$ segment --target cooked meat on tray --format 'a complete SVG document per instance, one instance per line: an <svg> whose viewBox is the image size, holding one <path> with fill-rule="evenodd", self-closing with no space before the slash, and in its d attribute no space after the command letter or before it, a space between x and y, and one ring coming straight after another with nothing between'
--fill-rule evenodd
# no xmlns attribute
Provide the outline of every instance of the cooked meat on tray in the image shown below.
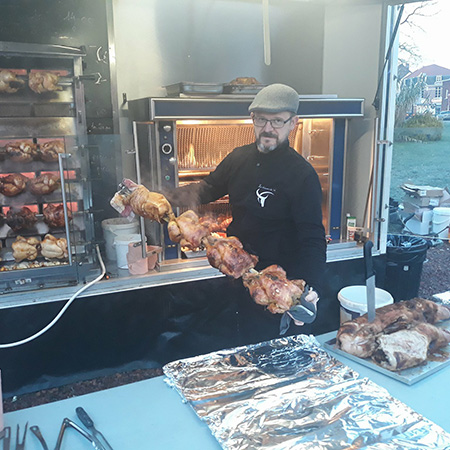
<svg viewBox="0 0 450 450"><path fill-rule="evenodd" d="M47 259L60 259L67 258L68 256L67 240L64 238L57 238L50 234L47 234L44 239L41 243L41 254Z"/></svg>
<svg viewBox="0 0 450 450"><path fill-rule="evenodd" d="M29 188L30 192L36 195L44 195L49 194L53 192L60 187L60 179L58 175L51 173L44 173L39 176L35 178L30 180L29 184Z"/></svg>
<svg viewBox="0 0 450 450"><path fill-rule="evenodd" d="M201 246L203 238L209 235L208 227L200 223L198 215L193 210L188 210L183 213L177 218L173 217L171 221L169 222L168 227L169 238L174 242L191 249L195 249Z"/></svg>
<svg viewBox="0 0 450 450"><path fill-rule="evenodd" d="M16 162L20 162L24 163L29 162L33 160L38 156L37 145L31 141L24 140L22 141L17 141L6 144L6 154L10 160Z"/></svg>
<svg viewBox="0 0 450 450"><path fill-rule="evenodd" d="M23 192L25 189L29 180L30 179L19 173L14 174L10 174L4 177L0 178L0 193L6 196L10 197L15 196Z"/></svg>
<svg viewBox="0 0 450 450"><path fill-rule="evenodd" d="M64 204L48 204L43 210L44 221L50 228L61 227L65 227L64 208ZM70 210L68 208L67 212L69 221L72 220L72 215Z"/></svg>
<svg viewBox="0 0 450 450"><path fill-rule="evenodd" d="M378 347L377 337L381 335L388 335L399 331L408 329L417 322L433 324L450 318L450 309L446 307L429 300L417 298L410 300L396 303L382 307L376 310L376 319L372 322L368 322L367 314L342 324L337 334L336 343L337 347L348 353L361 358L367 358L372 356Z"/></svg>
<svg viewBox="0 0 450 450"><path fill-rule="evenodd" d="M413 323L408 329L398 331L391 334L381 335L376 338L376 349L372 356L373 361L387 369L393 371L397 371L417 366L425 362L429 355L450 343L450 331L439 328L431 324L422 322Z"/></svg>
<svg viewBox="0 0 450 450"><path fill-rule="evenodd" d="M36 213L32 211L27 207L18 208L12 207L7 211L6 221L9 227L15 232L26 229L29 229L33 227L37 221Z"/></svg>
<svg viewBox="0 0 450 450"><path fill-rule="evenodd" d="M199 219L200 223L208 228L210 233L219 232L226 232L226 231L232 220L232 217L227 216L223 214L219 214L216 219L210 216L204 216Z"/></svg>
<svg viewBox="0 0 450 450"><path fill-rule="evenodd" d="M49 162L53 162L58 161L58 154L65 152L64 143L62 140L52 140L39 145L38 154L39 152L39 157L42 161Z"/></svg>
<svg viewBox="0 0 450 450"><path fill-rule="evenodd" d="M25 238L21 236L17 236L16 240L12 243L13 255L16 262L20 262L26 259L31 261L36 259L39 251L40 242L36 237Z"/></svg>
<svg viewBox="0 0 450 450"><path fill-rule="evenodd" d="M15 93L24 86L25 82L22 80L20 80L14 72L7 70L0 70L0 93Z"/></svg>
<svg viewBox="0 0 450 450"><path fill-rule="evenodd" d="M286 273L279 265L272 265L259 272L248 272L243 275L243 285L248 288L251 296L256 303L261 305L265 305L271 313L284 313L299 302L300 298L304 291L306 283L302 280L287 280Z"/></svg>
<svg viewBox="0 0 450 450"><path fill-rule="evenodd" d="M238 77L234 79L228 84L237 85L241 85L239 84L246 85L256 85L260 84L258 80L256 78L252 77Z"/></svg>
<svg viewBox="0 0 450 450"><path fill-rule="evenodd" d="M58 85L59 80L59 76L55 73L42 71L37 71L35 72L30 72L28 82L30 89L36 93L41 94L47 92L58 91L62 90L62 87Z"/></svg>
<svg viewBox="0 0 450 450"><path fill-rule="evenodd" d="M244 273L254 268L258 261L258 257L245 251L241 242L235 237L229 237L223 238L221 237L207 236L203 241L206 247L208 261L211 265L219 270L223 273L236 279L242 277Z"/></svg>

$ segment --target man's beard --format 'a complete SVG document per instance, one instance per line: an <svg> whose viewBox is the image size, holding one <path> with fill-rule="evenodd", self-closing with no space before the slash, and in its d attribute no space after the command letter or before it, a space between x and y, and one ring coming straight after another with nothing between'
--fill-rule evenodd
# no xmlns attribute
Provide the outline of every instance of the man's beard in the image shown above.
<svg viewBox="0 0 450 450"><path fill-rule="evenodd" d="M279 144L278 139L278 135L276 135L266 132L262 132L257 139L256 142L258 150L262 153L268 153L274 150L278 147ZM269 146L265 145L261 142L261 138L263 138L264 137L275 138L275 144Z"/></svg>

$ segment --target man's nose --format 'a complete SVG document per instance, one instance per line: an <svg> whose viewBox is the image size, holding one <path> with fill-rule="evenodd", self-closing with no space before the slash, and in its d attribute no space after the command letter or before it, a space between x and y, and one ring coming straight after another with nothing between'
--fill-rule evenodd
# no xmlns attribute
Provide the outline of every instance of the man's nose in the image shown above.
<svg viewBox="0 0 450 450"><path fill-rule="evenodd" d="M273 130L275 128L272 125L271 121L268 120L265 124L263 128L263 130L267 129L271 130L269 129Z"/></svg>

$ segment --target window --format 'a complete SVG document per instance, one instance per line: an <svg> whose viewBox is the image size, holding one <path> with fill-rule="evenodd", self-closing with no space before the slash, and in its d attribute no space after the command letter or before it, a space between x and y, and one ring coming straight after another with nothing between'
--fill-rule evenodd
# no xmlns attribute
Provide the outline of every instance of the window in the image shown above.
<svg viewBox="0 0 450 450"><path fill-rule="evenodd" d="M442 75L437 75L436 78L436 83L442 82Z"/></svg>
<svg viewBox="0 0 450 450"><path fill-rule="evenodd" d="M436 87L435 90L435 98L440 98L442 94L442 87Z"/></svg>

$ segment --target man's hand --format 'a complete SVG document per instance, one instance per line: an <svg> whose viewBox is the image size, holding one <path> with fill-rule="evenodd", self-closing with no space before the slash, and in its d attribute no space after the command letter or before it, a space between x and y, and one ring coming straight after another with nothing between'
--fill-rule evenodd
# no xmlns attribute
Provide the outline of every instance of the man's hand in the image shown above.
<svg viewBox="0 0 450 450"><path fill-rule="evenodd" d="M305 300L316 305L318 304L319 298L318 294L314 289L310 288L307 295L305 296ZM293 320L296 326L303 326L304 322L299 321L295 320L293 316L287 310L287 313Z"/></svg>

